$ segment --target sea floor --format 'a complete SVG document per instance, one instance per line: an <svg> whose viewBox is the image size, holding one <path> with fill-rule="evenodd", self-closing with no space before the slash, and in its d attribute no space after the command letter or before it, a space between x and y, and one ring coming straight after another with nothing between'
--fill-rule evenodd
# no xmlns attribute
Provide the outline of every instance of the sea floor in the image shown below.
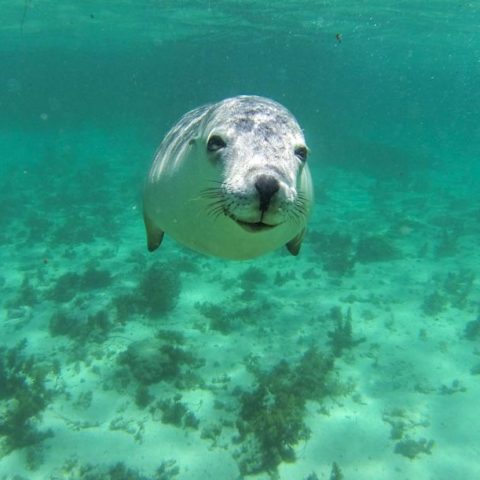
<svg viewBox="0 0 480 480"><path fill-rule="evenodd" d="M249 262L224 262L188 252L168 237L156 253L146 252L140 202L143 177L155 147L135 132L97 130L46 132L22 140L22 133L1 135L5 150L15 152L3 165L0 196L0 283L2 295L0 318L0 479L235 479L242 478L294 480L337 479L447 480L480 478L480 421L478 413L480 358L479 264L480 208L467 174L436 165L412 171L398 179L385 173L328 165L312 165L316 190L315 211L300 255L294 259L285 249Z"/></svg>

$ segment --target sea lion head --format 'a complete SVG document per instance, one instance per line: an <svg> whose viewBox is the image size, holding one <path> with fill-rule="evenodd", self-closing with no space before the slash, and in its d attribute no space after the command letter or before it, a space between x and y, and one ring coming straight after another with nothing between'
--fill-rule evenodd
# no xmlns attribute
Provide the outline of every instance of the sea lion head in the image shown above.
<svg viewBox="0 0 480 480"><path fill-rule="evenodd" d="M287 223L295 224L297 230L306 223L311 204L311 190L310 178L306 164L308 151L302 131L294 117L286 108L271 100L259 97L241 96L218 103L204 118L201 139L208 160L220 175L203 193L211 199L209 214L218 216L225 215L249 232L258 232L276 228Z"/></svg>

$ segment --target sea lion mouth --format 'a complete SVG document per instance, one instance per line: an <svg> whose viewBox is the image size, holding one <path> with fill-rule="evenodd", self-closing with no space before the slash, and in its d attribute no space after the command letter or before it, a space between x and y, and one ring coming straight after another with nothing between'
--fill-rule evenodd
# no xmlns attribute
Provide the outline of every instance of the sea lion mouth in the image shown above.
<svg viewBox="0 0 480 480"><path fill-rule="evenodd" d="M257 222L248 222L240 220L232 215L228 215L229 217L245 230L252 233L270 230L276 227L281 224L268 224L261 221Z"/></svg>

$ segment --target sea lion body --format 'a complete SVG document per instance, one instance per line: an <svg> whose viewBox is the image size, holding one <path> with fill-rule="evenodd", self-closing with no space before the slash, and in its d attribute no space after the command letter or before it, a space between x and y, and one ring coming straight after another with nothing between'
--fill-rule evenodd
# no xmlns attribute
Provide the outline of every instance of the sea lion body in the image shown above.
<svg viewBox="0 0 480 480"><path fill-rule="evenodd" d="M144 189L144 216L149 250L154 250L160 245L164 232L189 248L202 253L229 259L250 259L286 245L293 255L298 253L313 201L313 189L308 167L305 163L307 151L303 134L296 120L288 110L272 100L255 96L239 96L193 110L182 117L166 136L155 155Z"/></svg>

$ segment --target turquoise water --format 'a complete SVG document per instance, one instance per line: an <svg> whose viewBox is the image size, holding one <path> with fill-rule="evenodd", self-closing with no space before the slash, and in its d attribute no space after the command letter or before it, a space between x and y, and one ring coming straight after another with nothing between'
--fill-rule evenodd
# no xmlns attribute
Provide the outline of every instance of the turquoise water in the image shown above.
<svg viewBox="0 0 480 480"><path fill-rule="evenodd" d="M480 125L480 41L478 35L480 7L476 2L427 1L171 1L63 2L29 0L1 2L0 41L0 471L0 479L269 479L479 479L479 349ZM198 255L167 237L158 251L147 253L141 211L141 190L153 154L169 128L189 109L238 94L262 95L278 101L294 113L305 132L316 196L315 208L299 257L292 257L283 249L251 261L229 262Z"/></svg>

